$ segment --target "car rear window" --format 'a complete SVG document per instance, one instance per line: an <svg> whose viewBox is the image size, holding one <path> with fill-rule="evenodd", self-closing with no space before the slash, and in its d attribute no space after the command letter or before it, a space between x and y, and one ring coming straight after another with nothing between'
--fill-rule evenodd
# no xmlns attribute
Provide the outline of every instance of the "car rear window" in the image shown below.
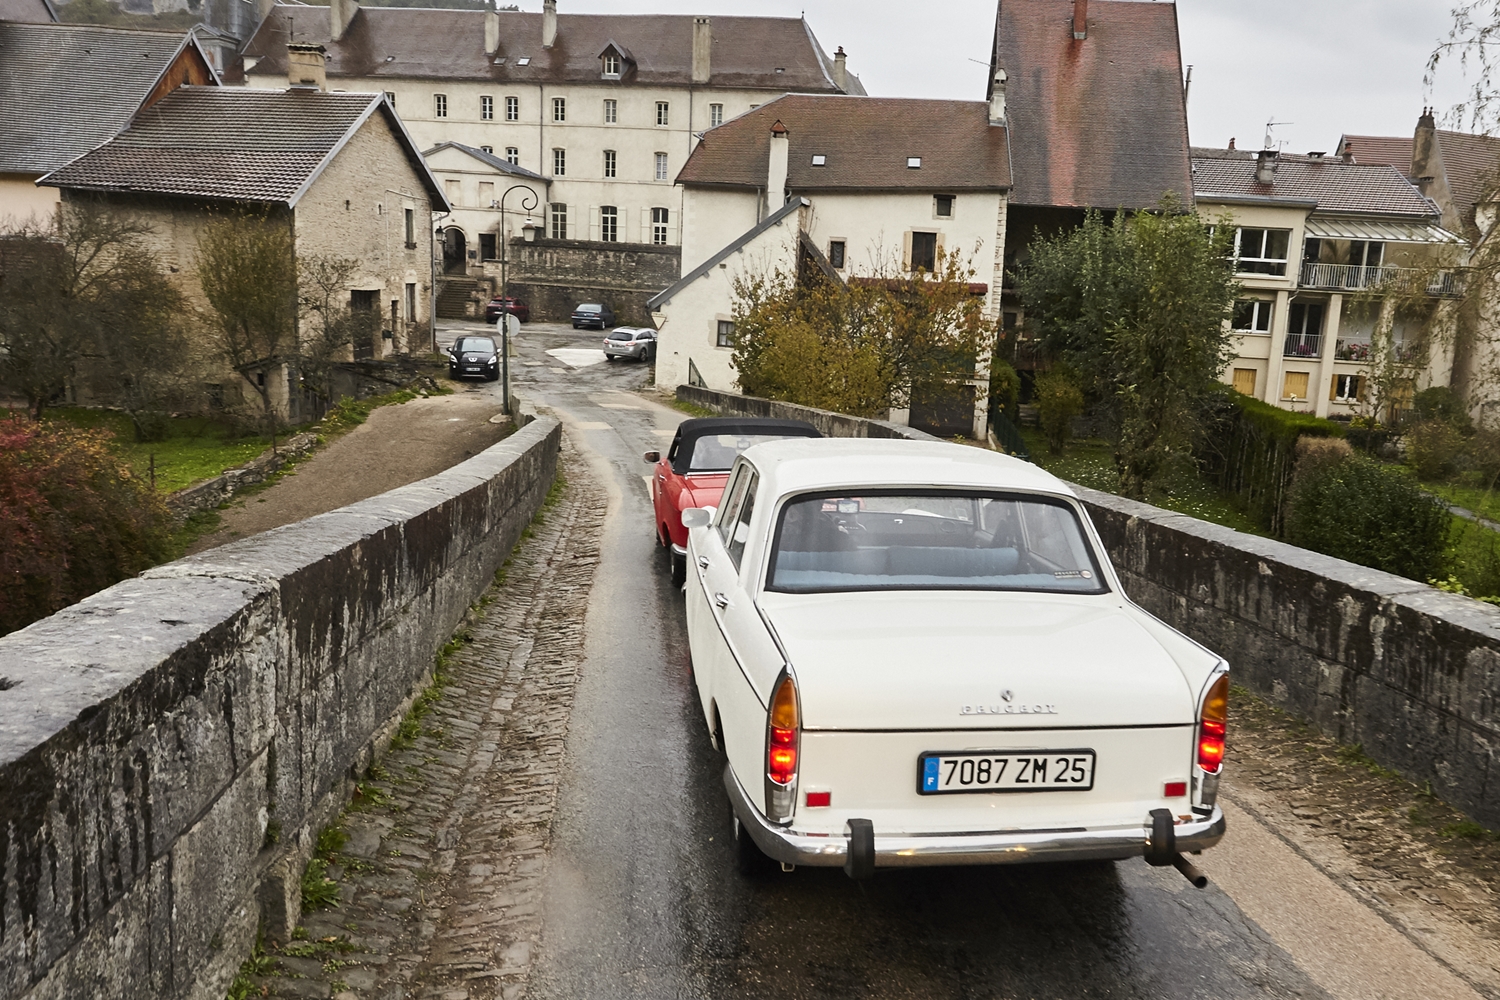
<svg viewBox="0 0 1500 1000"><path fill-rule="evenodd" d="M581 312L602 312L602 306L595 304L582 304L577 307L576 311Z"/></svg>
<svg viewBox="0 0 1500 1000"><path fill-rule="evenodd" d="M494 341L488 338L470 337L463 337L456 342L455 348L459 353L472 352L482 352L495 353Z"/></svg>
<svg viewBox="0 0 1500 1000"><path fill-rule="evenodd" d="M1097 562L1075 511L1063 501L1036 495L955 491L897 491L874 489L802 496L785 503L779 518L767 581L768 590L797 593L879 590L1011 590L1098 594L1106 591Z"/></svg>
<svg viewBox="0 0 1500 1000"><path fill-rule="evenodd" d="M615 341L630 341L634 339L634 334L630 331L622 330L618 330L613 332L609 335L608 339Z"/></svg>
<svg viewBox="0 0 1500 1000"><path fill-rule="evenodd" d="M770 441L782 440L792 436L783 434L749 434L732 432L699 437L694 441L687 472L724 471L730 468L739 454L754 445Z"/></svg>

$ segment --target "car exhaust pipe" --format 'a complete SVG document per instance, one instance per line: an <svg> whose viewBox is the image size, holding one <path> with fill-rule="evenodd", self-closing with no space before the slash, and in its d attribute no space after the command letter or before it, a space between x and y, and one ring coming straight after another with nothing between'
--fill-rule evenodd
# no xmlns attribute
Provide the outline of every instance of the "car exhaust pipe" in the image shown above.
<svg viewBox="0 0 1500 1000"><path fill-rule="evenodd" d="M873 823L867 819L855 818L848 821L849 835L847 839L847 850L844 870L851 879L860 880L866 879L873 875L875 858Z"/></svg>
<svg viewBox="0 0 1500 1000"><path fill-rule="evenodd" d="M1207 876L1181 854L1177 853L1173 855L1171 863L1195 888L1201 889L1205 888L1208 882Z"/></svg>

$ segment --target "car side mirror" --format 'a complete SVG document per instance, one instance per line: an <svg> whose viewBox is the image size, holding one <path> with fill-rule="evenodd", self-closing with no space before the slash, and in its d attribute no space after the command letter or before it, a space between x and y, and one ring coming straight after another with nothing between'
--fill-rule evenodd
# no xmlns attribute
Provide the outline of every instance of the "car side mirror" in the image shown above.
<svg viewBox="0 0 1500 1000"><path fill-rule="evenodd" d="M710 526L715 510L712 506L703 508L688 508L682 512L682 523L689 529Z"/></svg>
<svg viewBox="0 0 1500 1000"><path fill-rule="evenodd" d="M657 451L649 451L644 453L643 457L644 461L650 464L657 464L660 460L660 453Z"/></svg>

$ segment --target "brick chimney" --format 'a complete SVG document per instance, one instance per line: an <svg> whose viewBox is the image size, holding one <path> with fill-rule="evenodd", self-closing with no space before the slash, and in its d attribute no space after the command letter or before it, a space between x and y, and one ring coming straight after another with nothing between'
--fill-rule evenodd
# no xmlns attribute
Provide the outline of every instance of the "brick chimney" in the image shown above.
<svg viewBox="0 0 1500 1000"><path fill-rule="evenodd" d="M1073 0L1072 32L1074 40L1082 40L1087 38L1087 24L1088 0Z"/></svg>
<svg viewBox="0 0 1500 1000"><path fill-rule="evenodd" d="M555 43L557 32L557 15L556 0L543 0L543 27L542 42L543 48L550 49Z"/></svg>
<svg viewBox="0 0 1500 1000"><path fill-rule="evenodd" d="M847 82L846 53L840 45L834 55L834 66L833 77L836 87L842 92L847 93L848 89Z"/></svg>
<svg viewBox="0 0 1500 1000"><path fill-rule="evenodd" d="M288 46L288 74L289 86L294 89L322 91L326 89L325 47L320 44L303 42L290 42Z"/></svg>
<svg viewBox="0 0 1500 1000"><path fill-rule="evenodd" d="M766 195L767 216L782 207L786 199L785 193L788 174L789 154L789 132L779 119L772 124L769 150Z"/></svg>
<svg viewBox="0 0 1500 1000"><path fill-rule="evenodd" d="M1346 140L1345 141L1340 152L1340 157L1343 162L1352 164L1356 162L1352 143Z"/></svg>
<svg viewBox="0 0 1500 1000"><path fill-rule="evenodd" d="M711 19L704 17L694 18L692 45L691 82L695 84L704 84L710 81L711 74L711 56L712 42Z"/></svg>
<svg viewBox="0 0 1500 1000"><path fill-rule="evenodd" d="M997 68L992 83L989 112L989 121L991 125L997 125L1004 124L1006 119L1006 88L1008 76L1004 68Z"/></svg>
<svg viewBox="0 0 1500 1000"><path fill-rule="evenodd" d="M486 10L484 17L484 50L487 57L492 57L496 55L499 49L499 30L500 26L499 13L491 7Z"/></svg>
<svg viewBox="0 0 1500 1000"><path fill-rule="evenodd" d="M1278 155L1275 150L1263 149L1257 154L1255 178L1257 183L1265 185L1274 185L1274 175Z"/></svg>
<svg viewBox="0 0 1500 1000"><path fill-rule="evenodd" d="M359 8L356 0L330 0L329 13L330 37L332 41L338 41L343 38Z"/></svg>

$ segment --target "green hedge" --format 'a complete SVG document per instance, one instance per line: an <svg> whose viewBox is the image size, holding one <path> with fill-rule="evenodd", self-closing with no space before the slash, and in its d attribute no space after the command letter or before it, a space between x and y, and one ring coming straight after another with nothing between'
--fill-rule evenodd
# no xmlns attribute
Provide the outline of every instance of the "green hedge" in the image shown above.
<svg viewBox="0 0 1500 1000"><path fill-rule="evenodd" d="M1444 502L1420 488L1410 477L1386 468L1374 460L1357 455L1300 479L1288 502L1286 536L1293 544L1420 581L1441 577L1451 517Z"/></svg>
<svg viewBox="0 0 1500 1000"><path fill-rule="evenodd" d="M1343 425L1308 414L1288 410L1227 390L1209 414L1210 432L1204 436L1198 459L1205 475L1225 492L1236 497L1248 514L1265 529L1277 535L1283 534L1285 503L1296 458L1296 442L1301 435L1343 437L1345 430Z"/></svg>

